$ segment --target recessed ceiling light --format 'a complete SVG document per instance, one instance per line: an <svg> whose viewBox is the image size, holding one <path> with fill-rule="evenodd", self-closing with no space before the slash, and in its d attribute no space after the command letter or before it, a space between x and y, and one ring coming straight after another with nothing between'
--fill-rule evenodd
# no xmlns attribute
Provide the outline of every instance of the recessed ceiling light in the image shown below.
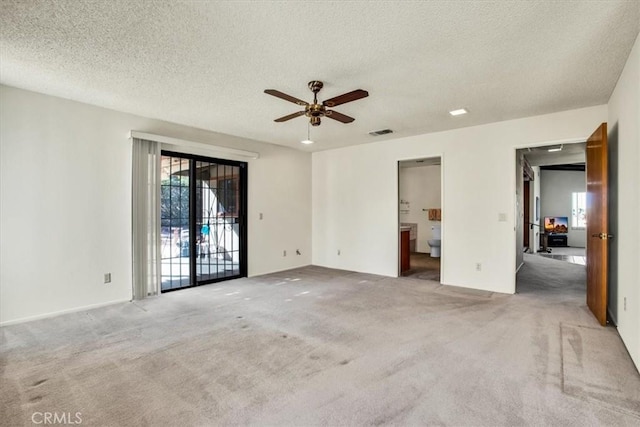
<svg viewBox="0 0 640 427"><path fill-rule="evenodd" d="M312 144L315 142L313 141L308 139L306 140L301 141L301 143L307 145Z"/></svg>
<svg viewBox="0 0 640 427"><path fill-rule="evenodd" d="M449 112L450 115L455 116L463 115L468 113L468 111L466 109L462 108L463 109L458 109L450 111Z"/></svg>

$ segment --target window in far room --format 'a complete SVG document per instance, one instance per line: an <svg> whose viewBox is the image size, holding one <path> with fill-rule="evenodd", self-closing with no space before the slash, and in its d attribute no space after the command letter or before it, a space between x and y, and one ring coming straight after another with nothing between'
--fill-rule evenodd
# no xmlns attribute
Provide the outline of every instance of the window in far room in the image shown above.
<svg viewBox="0 0 640 427"><path fill-rule="evenodd" d="M573 229L582 229L586 228L586 192L572 192L572 204L571 225Z"/></svg>

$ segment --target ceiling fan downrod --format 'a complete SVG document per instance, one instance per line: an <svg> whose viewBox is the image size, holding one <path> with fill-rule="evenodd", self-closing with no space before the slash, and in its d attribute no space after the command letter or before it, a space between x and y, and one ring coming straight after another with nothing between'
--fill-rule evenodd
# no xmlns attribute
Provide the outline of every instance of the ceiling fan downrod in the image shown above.
<svg viewBox="0 0 640 427"><path fill-rule="evenodd" d="M324 105L318 104L317 98L317 94L323 87L323 81L309 81L308 85L309 89L314 93L314 99L313 104L307 105L305 109L305 116L309 117L311 126L319 126L321 123L321 117L325 116L326 113Z"/></svg>

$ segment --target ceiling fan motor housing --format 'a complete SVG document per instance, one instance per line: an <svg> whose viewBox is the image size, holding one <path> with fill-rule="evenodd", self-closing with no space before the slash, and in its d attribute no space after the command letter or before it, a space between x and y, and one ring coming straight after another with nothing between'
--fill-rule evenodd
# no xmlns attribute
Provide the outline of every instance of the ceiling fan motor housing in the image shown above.
<svg viewBox="0 0 640 427"><path fill-rule="evenodd" d="M310 118L310 124L313 126L319 126L321 123L321 117L325 116L327 112L323 104L313 103L315 104L309 104L306 108L305 115Z"/></svg>
<svg viewBox="0 0 640 427"><path fill-rule="evenodd" d="M306 115L309 117L319 117L324 116L326 112L324 106L320 104L314 103L315 104L311 104L306 107Z"/></svg>

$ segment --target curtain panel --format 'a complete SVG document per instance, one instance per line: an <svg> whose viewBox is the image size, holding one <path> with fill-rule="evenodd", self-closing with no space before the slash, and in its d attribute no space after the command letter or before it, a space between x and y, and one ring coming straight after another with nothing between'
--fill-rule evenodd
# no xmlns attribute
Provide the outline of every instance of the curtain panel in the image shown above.
<svg viewBox="0 0 640 427"><path fill-rule="evenodd" d="M160 173L161 151L160 142L134 138L132 156L133 161L132 192L132 243L133 265L133 299L137 300L160 294L161 272L160 233L160 204L161 190Z"/></svg>

